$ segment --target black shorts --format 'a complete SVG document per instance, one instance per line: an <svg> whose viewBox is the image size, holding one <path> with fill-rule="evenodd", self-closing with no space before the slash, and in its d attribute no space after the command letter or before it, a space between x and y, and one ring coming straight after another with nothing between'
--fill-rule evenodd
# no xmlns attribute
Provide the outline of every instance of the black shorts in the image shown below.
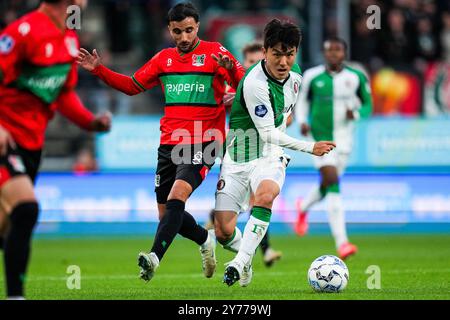
<svg viewBox="0 0 450 320"><path fill-rule="evenodd" d="M13 177L16 176L25 174L29 176L33 183L35 183L39 168L41 159L42 150L32 151L17 146L15 149L9 149L7 154L4 156L0 156L0 187L7 181Z"/></svg>
<svg viewBox="0 0 450 320"><path fill-rule="evenodd" d="M161 145L158 149L158 161L155 179L155 190L158 204L165 204L175 180L182 180L190 184L194 191L202 182L216 159L221 147L216 141L193 145Z"/></svg>

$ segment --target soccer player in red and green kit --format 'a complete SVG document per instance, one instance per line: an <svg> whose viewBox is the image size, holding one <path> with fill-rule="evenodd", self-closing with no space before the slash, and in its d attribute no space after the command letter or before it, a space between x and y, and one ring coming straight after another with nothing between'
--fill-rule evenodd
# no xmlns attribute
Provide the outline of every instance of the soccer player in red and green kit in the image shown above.
<svg viewBox="0 0 450 320"><path fill-rule="evenodd" d="M225 109L222 101L225 89L225 82L236 88L245 71L238 61L219 43L200 40L197 35L199 27L199 13L191 3L179 3L168 11L168 27L176 47L160 51L131 77L115 73L101 64L96 50L91 54L84 49L80 49L79 64L99 77L107 84L129 95L139 94L157 85L161 86L165 96L164 116L160 120L161 136L155 182L155 187L160 221L152 248L149 253L139 253L138 264L141 268L140 277L146 281L150 280L164 255L177 233L199 244L203 262L203 270L206 277L211 278L216 268L215 251L215 237L213 231L209 232L196 223L195 219L185 210L185 204L190 195L202 182L221 148L225 135Z"/></svg>
<svg viewBox="0 0 450 320"><path fill-rule="evenodd" d="M66 27L67 7L71 5L86 5L87 0L43 0L38 9L22 17L5 28L0 34L0 229L8 231L2 236L7 292L7 297L11 299L22 299L24 295L24 281L30 253L30 246L33 229L37 221L39 209L33 186L38 172L47 124L57 111L82 128L91 131L109 131L111 121L109 113L96 117L84 107L74 90L77 82L77 71L76 58L78 54L78 39L74 30L70 30Z"/></svg>

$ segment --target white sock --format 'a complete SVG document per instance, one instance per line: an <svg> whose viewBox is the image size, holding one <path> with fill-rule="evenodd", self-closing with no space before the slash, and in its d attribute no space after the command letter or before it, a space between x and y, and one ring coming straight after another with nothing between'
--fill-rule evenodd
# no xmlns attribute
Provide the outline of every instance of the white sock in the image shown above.
<svg viewBox="0 0 450 320"><path fill-rule="evenodd" d="M270 222L268 222L258 219L251 215L245 227L243 236L240 248L238 253L235 259L239 260L245 265L250 263L254 254L266 232Z"/></svg>
<svg viewBox="0 0 450 320"><path fill-rule="evenodd" d="M302 212L306 212L316 203L322 200L323 198L322 193L321 195L320 188L318 187L314 187L309 193L306 198L302 201L301 206L301 208Z"/></svg>
<svg viewBox="0 0 450 320"><path fill-rule="evenodd" d="M223 246L224 249L237 253L239 251L241 243L242 237L242 233L239 228L235 227L235 230L233 235L231 239L225 244Z"/></svg>
<svg viewBox="0 0 450 320"><path fill-rule="evenodd" d="M335 192L329 192L326 197L327 201L328 209L328 216L330 228L335 241L336 247L337 248L348 241L346 230L345 219L345 215L342 203L340 194Z"/></svg>

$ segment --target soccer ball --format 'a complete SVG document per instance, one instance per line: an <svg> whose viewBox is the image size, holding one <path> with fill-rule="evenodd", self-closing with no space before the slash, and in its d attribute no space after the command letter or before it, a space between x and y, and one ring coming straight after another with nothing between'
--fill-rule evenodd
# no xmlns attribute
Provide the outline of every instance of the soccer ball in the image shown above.
<svg viewBox="0 0 450 320"><path fill-rule="evenodd" d="M310 285L315 291L320 292L336 293L344 290L348 284L349 276L349 272L347 267L343 261L337 257L332 255L323 255L313 261L308 271L308 281Z"/></svg>

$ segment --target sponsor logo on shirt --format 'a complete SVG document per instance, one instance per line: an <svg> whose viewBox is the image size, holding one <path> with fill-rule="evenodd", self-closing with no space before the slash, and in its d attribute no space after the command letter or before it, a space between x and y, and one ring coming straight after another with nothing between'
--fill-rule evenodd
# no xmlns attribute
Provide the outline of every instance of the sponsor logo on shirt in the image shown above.
<svg viewBox="0 0 450 320"><path fill-rule="evenodd" d="M192 65L197 67L204 66L206 57L206 54L199 55L193 54L192 58L193 60Z"/></svg>
<svg viewBox="0 0 450 320"><path fill-rule="evenodd" d="M155 176L155 187L160 187L160 175L158 174L156 175Z"/></svg>
<svg viewBox="0 0 450 320"><path fill-rule="evenodd" d="M205 85L201 83L197 82L193 83L182 83L172 84L170 83L165 86L167 93L174 93L178 95L179 95L184 92L201 92L201 93L205 92Z"/></svg>
<svg viewBox="0 0 450 320"><path fill-rule="evenodd" d="M11 37L7 35L4 35L0 37L0 53L5 54L7 54L11 52L13 48L15 43L12 37Z"/></svg>
<svg viewBox="0 0 450 320"><path fill-rule="evenodd" d="M264 117L268 112L268 110L266 106L264 105L259 105L255 107L255 115L259 117Z"/></svg>

